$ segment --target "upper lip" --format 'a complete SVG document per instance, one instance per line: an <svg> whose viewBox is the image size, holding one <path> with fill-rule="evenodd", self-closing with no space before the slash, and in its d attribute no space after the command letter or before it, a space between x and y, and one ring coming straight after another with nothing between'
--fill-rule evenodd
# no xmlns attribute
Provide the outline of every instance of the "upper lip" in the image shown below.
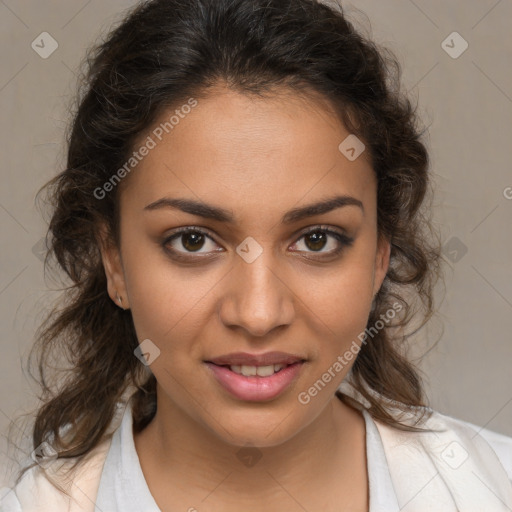
<svg viewBox="0 0 512 512"><path fill-rule="evenodd" d="M228 365L265 366L279 364L284 364L288 365L305 361L303 357L283 352L278 352L274 351L261 354L253 354L241 352L232 353L209 359L205 362L210 362L219 365Z"/></svg>

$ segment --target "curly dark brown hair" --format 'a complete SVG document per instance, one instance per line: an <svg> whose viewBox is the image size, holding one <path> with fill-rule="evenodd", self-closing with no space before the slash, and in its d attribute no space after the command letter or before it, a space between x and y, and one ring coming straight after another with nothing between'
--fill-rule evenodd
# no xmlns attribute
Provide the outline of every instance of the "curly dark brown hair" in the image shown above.
<svg viewBox="0 0 512 512"><path fill-rule="evenodd" d="M365 142L377 180L378 233L391 241L390 267L367 321L370 328L398 300L404 313L378 331L371 342L363 344L349 376L351 383L370 404L369 411L374 418L398 428L409 429L386 406L390 401L408 409L427 411L421 376L404 351L405 341L433 316L434 286L440 274L440 243L435 235L428 200L431 189L428 152L421 140L426 129L419 127L417 109L400 89L400 65L393 53L360 34L346 18L342 7L313 0L150 0L133 7L106 39L89 50L69 134L66 168L41 189L47 191L52 211L47 237L48 256L71 282L63 289L61 308L55 307L42 324L29 359L36 355L42 403L35 418L32 439L34 449L49 439L61 458L81 460L106 437L118 403L127 389L134 388L133 414L135 431L140 431L150 422L156 411L156 379L133 354L138 344L131 313L116 306L110 298L99 246L99 226L106 225L111 243L119 244L119 186L100 199L96 193L129 158L137 141L166 109L176 107L191 97L206 97L213 86L222 82L232 89L247 94L270 94L278 86L303 94L319 94L331 103L347 129ZM405 332L413 318L421 320L418 328ZM60 372L49 362L62 362Z"/></svg>

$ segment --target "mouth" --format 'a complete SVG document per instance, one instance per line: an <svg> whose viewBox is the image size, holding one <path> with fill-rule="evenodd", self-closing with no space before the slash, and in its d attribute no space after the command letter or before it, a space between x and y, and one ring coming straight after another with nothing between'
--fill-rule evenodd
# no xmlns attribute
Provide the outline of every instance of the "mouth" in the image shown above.
<svg viewBox="0 0 512 512"><path fill-rule="evenodd" d="M246 377L268 377L280 372L280 371L292 365L290 364L283 364L263 365L259 366L251 365L219 365L214 363L210 361L205 362L213 364L216 366L227 368L231 371L239 375L242 375Z"/></svg>
<svg viewBox="0 0 512 512"><path fill-rule="evenodd" d="M232 396L243 401L257 402L273 400L283 393L298 377L306 361L301 359L295 362L258 365L218 364L211 361L204 361L217 383Z"/></svg>
<svg viewBox="0 0 512 512"><path fill-rule="evenodd" d="M302 356L284 352L273 351L260 354L254 354L243 352L239 352L222 355L205 361L221 366L228 366L236 368L237 367L255 367L278 366L280 365L285 366L306 360Z"/></svg>

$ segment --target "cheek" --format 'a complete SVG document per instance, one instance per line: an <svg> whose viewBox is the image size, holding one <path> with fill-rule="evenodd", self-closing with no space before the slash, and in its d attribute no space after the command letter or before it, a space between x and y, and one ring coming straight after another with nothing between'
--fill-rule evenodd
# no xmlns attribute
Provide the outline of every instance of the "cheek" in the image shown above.
<svg viewBox="0 0 512 512"><path fill-rule="evenodd" d="M124 258L125 278L134 325L139 341L149 338L157 344L162 351L177 353L180 349L180 345L186 345L189 353L195 348L191 346L191 340L204 321L211 313L211 305L208 299L221 279L222 275L207 268L178 267L167 260L164 252L146 247L135 248L128 245Z"/></svg>
<svg viewBox="0 0 512 512"><path fill-rule="evenodd" d="M315 286L316 292L309 293L307 301L311 309L321 320L331 340L333 349L339 350L346 346L351 344L366 327L373 297L373 266L374 258L370 257L371 252L359 251L354 251L335 272L328 276L324 276L321 281L322 286Z"/></svg>
<svg viewBox="0 0 512 512"><path fill-rule="evenodd" d="M353 340L357 340L358 335L365 329L371 305L371 293L370 280L358 279L340 279L335 289L333 288L330 293L326 294L323 299L319 298L313 301L322 321L327 328L332 342L331 346L334 351L338 351L351 344Z"/></svg>

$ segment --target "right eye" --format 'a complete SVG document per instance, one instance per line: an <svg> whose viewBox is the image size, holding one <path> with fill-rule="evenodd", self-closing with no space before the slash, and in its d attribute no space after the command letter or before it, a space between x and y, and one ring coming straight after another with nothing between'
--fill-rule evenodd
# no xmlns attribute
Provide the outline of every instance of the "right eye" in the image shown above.
<svg viewBox="0 0 512 512"><path fill-rule="evenodd" d="M162 244L165 250L180 259L191 259L195 257L186 255L199 254L205 254L219 251L218 249L201 251L209 240L212 244L216 245L213 239L207 232L197 228L188 227L176 230L172 235L167 237Z"/></svg>

